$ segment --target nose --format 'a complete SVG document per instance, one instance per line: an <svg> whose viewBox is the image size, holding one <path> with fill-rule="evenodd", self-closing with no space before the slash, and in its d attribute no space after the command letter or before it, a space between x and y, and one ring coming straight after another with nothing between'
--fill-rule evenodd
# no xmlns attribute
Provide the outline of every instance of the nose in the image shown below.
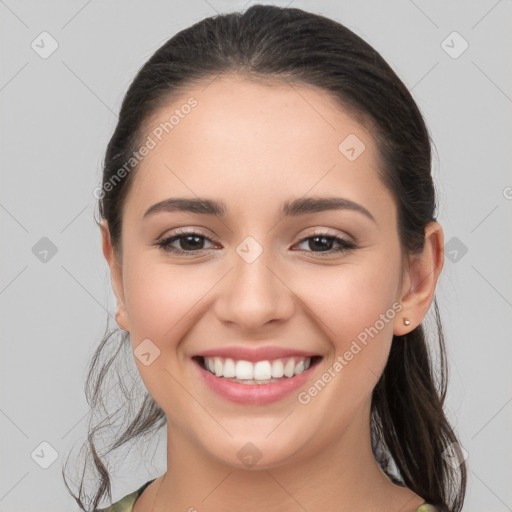
<svg viewBox="0 0 512 512"><path fill-rule="evenodd" d="M253 261L247 260L235 252L233 256L231 270L222 282L214 308L217 318L224 323L236 324L241 332L255 332L264 329L271 323L274 327L290 318L294 311L294 294L291 287L281 275L280 268L275 257L270 250L265 250Z"/></svg>

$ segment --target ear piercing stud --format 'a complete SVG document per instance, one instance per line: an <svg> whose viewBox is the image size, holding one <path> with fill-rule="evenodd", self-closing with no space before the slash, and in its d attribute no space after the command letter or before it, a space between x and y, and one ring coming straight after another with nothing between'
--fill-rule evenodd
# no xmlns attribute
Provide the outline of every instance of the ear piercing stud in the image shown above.
<svg viewBox="0 0 512 512"><path fill-rule="evenodd" d="M406 318L403 319L404 325L409 326L410 324L410 320Z"/></svg>

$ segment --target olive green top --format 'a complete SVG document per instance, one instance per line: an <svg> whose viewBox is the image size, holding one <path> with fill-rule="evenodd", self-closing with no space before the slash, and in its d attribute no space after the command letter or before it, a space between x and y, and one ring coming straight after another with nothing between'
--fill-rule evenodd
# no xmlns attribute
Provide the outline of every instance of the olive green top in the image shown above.
<svg viewBox="0 0 512 512"><path fill-rule="evenodd" d="M98 510L98 512L132 512L133 510L134 504L137 499L142 493L146 487L156 479L156 478L147 482L135 491L127 495L109 507L105 509ZM417 508L415 512L437 512L438 509L431 505L426 503Z"/></svg>

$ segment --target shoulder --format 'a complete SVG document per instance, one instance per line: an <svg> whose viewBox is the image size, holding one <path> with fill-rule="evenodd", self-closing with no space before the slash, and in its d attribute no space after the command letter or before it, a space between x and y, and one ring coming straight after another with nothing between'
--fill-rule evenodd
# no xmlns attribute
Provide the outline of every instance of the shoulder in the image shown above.
<svg viewBox="0 0 512 512"><path fill-rule="evenodd" d="M142 493L147 486L156 479L152 479L143 484L140 488L125 496L118 501L106 508L100 509L95 512L132 512L134 504L137 499Z"/></svg>
<svg viewBox="0 0 512 512"><path fill-rule="evenodd" d="M440 512L440 510L432 505L426 503L424 504L423 504L416 509L415 512Z"/></svg>

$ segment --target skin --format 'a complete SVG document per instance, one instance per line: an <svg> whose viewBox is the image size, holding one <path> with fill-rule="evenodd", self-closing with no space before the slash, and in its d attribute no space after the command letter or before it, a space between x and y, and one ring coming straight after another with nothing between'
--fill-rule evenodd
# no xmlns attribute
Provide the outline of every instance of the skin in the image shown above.
<svg viewBox="0 0 512 512"><path fill-rule="evenodd" d="M393 334L401 335L414 329L428 312L443 263L443 228L435 221L426 226L424 252L413 256L401 253L397 229L397 213L393 197L378 177L379 157L371 132L321 90L302 85L255 83L234 74L186 90L150 119L147 134L193 96L199 103L141 162L123 209L122 257L114 252L105 221L102 226L103 253L109 265L118 307L116 319L120 327L130 333L133 350L146 338L156 345L161 353L148 367L134 357L144 385L167 416L167 471L146 489L134 506L134 512L199 510L212 512L229 510L260 511L414 511L425 499L391 482L376 464L370 445L370 405L372 391L386 364ZM366 327L372 326L396 302L404 308L307 404L298 403L296 392L271 405L240 405L221 398L204 385L190 357L206 349L238 345L281 346L312 351L323 357L307 387L325 372ZM285 218L278 213L283 202L301 197L337 196L351 199L370 211L376 222L353 210L336 210ZM228 211L226 218L187 212L163 212L144 220L142 216L151 205L168 198L196 196L225 201ZM154 244L174 234L179 227L203 234L203 255L177 256ZM303 239L318 232L356 241L356 249L325 255L321 246ZM348 134L355 134L367 147L352 163L337 148ZM262 254L249 265L235 250L250 235L264 248ZM255 445L262 456L253 468L245 467L236 454L249 441ZM184 239L173 242L173 247L191 250Z"/></svg>

